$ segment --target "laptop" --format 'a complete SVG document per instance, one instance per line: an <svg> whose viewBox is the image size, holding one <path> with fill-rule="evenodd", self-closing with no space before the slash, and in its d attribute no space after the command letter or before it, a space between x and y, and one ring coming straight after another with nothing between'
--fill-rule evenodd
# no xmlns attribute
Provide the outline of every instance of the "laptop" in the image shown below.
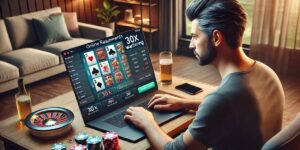
<svg viewBox="0 0 300 150"><path fill-rule="evenodd" d="M145 138L144 132L133 125L129 122L124 121L124 115L126 110L131 106L140 106L147 109L147 102L156 94L162 94L167 93L159 90L157 84L144 35L141 29L136 29L109 37L76 47L62 52L63 59L70 79L84 123L88 127L102 131L113 131L117 133L120 138L132 142L136 142ZM161 125L181 115L183 111L171 112L160 112L150 109L157 123Z"/></svg>

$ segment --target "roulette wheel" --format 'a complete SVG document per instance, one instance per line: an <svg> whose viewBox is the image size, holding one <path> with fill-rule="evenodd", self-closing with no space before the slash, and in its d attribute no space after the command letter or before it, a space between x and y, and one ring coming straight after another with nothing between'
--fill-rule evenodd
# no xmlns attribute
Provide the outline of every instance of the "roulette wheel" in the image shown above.
<svg viewBox="0 0 300 150"><path fill-rule="evenodd" d="M46 139L54 138L58 136L62 135L68 132L71 128L71 124L74 119L74 114L70 110L60 107L49 107L51 108L46 108L35 111L28 115L25 120L25 124L29 129L32 135L33 135L39 138Z"/></svg>

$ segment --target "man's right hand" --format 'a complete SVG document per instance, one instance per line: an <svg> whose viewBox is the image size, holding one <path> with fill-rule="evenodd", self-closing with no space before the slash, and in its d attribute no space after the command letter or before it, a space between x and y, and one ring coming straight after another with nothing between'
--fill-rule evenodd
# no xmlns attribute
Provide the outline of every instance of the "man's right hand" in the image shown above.
<svg viewBox="0 0 300 150"><path fill-rule="evenodd" d="M184 105L184 100L179 98L176 98L167 94L158 94L151 98L151 99L148 103L148 108L153 108L155 110L175 111L180 110L185 108Z"/></svg>

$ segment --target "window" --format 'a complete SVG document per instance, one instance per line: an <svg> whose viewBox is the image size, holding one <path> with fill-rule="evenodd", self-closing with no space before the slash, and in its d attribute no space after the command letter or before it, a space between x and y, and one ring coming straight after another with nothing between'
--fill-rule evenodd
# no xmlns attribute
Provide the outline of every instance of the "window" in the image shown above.
<svg viewBox="0 0 300 150"><path fill-rule="evenodd" d="M246 28L244 33L243 42L245 45L249 45L250 43L251 36L252 22L252 14L253 10L254 0L240 0L238 1L242 4L246 11L248 15L248 18ZM191 32L190 34L191 27L191 23L186 16L182 17L187 19L183 20L185 21L183 25L183 37L188 38L190 38ZM184 7L184 9L182 10L186 10L186 8L190 3L193 0L185 0ZM185 12L185 11L182 12L186 13Z"/></svg>

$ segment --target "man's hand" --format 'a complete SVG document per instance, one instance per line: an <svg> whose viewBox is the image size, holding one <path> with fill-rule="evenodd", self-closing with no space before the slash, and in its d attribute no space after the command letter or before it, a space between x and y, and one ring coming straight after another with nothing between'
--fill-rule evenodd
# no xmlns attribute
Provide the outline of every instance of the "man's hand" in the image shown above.
<svg viewBox="0 0 300 150"><path fill-rule="evenodd" d="M129 121L139 128L143 129L144 131L147 128L157 124L154 119L153 114L141 107L129 107L127 110L125 115L124 118L127 121Z"/></svg>
<svg viewBox="0 0 300 150"><path fill-rule="evenodd" d="M176 98L166 94L161 95L160 93L160 95L156 95L150 100L148 104L148 108L152 108L156 110L174 111L180 110L184 108L184 100L182 99Z"/></svg>
<svg viewBox="0 0 300 150"><path fill-rule="evenodd" d="M172 139L167 134L162 131L155 121L152 114L148 111L141 107L129 107L126 112L126 113L124 117L125 120L129 121L139 128L140 128L144 131L148 138L148 139L153 147L154 147L154 149L162 150L164 148L165 144L171 141Z"/></svg>

